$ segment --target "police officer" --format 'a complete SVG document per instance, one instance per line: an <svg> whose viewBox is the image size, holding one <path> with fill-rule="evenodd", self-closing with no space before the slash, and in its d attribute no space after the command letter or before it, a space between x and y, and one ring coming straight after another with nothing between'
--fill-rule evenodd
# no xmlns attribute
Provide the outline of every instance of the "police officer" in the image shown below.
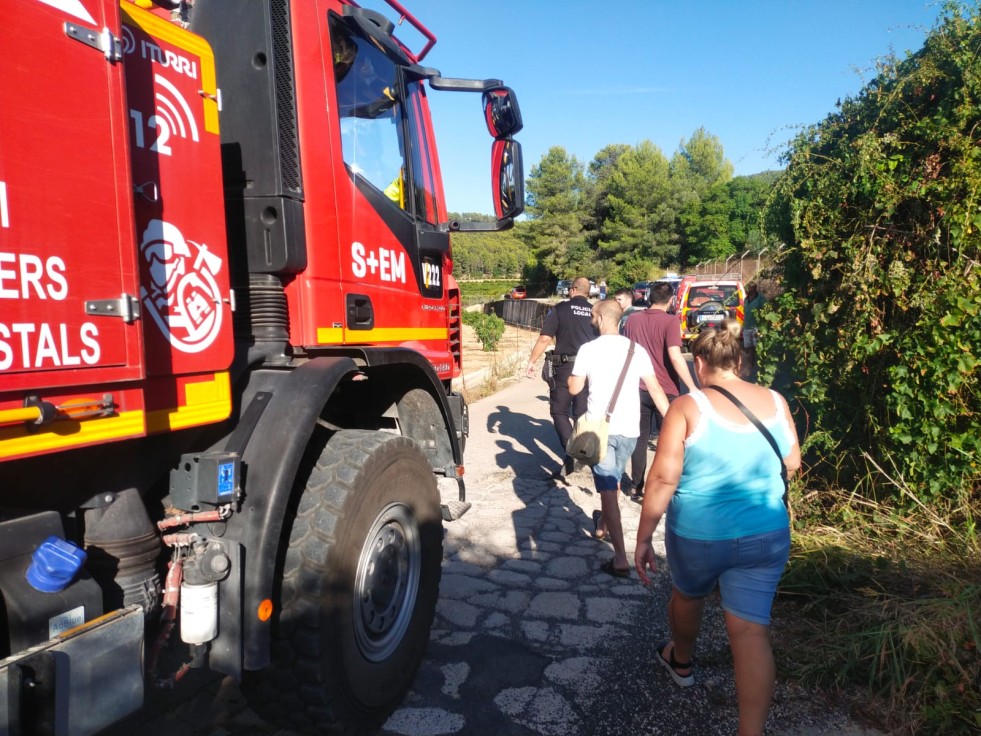
<svg viewBox="0 0 981 736"><path fill-rule="evenodd" d="M587 391L582 392L573 397L568 390L568 380L571 375L576 355L581 345L596 338L597 334L592 325L592 310L588 297L590 285L588 278L580 277L575 279L569 289L570 299L555 306L547 315L539 337L532 350L526 373L527 378L534 377L536 363L555 338L555 348L550 357L553 367L553 380L549 382L550 414L564 452L571 434L575 420L585 412L587 404ZM564 474L569 475L575 470L572 457L565 456L563 464Z"/></svg>

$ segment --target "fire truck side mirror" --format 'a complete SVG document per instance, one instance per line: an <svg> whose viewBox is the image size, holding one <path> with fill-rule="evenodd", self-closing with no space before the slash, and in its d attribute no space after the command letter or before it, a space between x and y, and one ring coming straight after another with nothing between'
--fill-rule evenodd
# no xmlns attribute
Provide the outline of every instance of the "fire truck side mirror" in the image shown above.
<svg viewBox="0 0 981 736"><path fill-rule="evenodd" d="M490 135L497 140L513 135L522 129L523 124L516 96L510 88L503 86L485 90L482 96L486 123Z"/></svg>
<svg viewBox="0 0 981 736"><path fill-rule="evenodd" d="M495 140L492 146L492 183L494 199L495 214L499 221L516 217L524 211L524 183L521 147L518 142L510 138Z"/></svg>

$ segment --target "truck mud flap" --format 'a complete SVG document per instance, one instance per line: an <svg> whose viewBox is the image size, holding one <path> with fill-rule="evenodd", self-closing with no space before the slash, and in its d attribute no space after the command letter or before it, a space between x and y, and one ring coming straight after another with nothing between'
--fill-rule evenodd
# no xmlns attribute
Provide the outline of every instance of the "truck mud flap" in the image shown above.
<svg viewBox="0 0 981 736"><path fill-rule="evenodd" d="M142 707L144 689L142 668L144 613L138 605L103 616L66 632L53 639L18 653L0 661L0 736L16 736L27 733L42 736L90 736Z"/></svg>

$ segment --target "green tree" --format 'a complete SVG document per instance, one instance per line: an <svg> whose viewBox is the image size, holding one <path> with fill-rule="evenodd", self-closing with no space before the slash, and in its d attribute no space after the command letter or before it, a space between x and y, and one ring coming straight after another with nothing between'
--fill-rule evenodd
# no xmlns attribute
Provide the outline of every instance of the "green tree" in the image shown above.
<svg viewBox="0 0 981 736"><path fill-rule="evenodd" d="M730 217L729 237L737 250L758 252L766 247L774 245L777 241L775 234L770 231L764 218L767 203L774 191L775 184L783 172L777 171L768 171L748 176L735 177L727 184L732 202Z"/></svg>
<svg viewBox="0 0 981 736"><path fill-rule="evenodd" d="M622 268L627 262L640 263L647 261L665 263L676 259L677 251L673 227L676 214L671 205L668 161L659 148L646 140L619 155L612 167L607 184L607 215L600 226L597 244L597 256L614 266Z"/></svg>
<svg viewBox="0 0 981 736"><path fill-rule="evenodd" d="M733 166L725 156L723 146L718 138L700 127L692 135L690 139L682 141L670 164L672 182L679 200L678 207L684 209L690 206L693 200L699 200L707 194L709 190L720 184L724 184L732 178Z"/></svg>
<svg viewBox="0 0 981 736"><path fill-rule="evenodd" d="M594 247L600 224L609 215L608 192L609 179L615 170L618 159L632 147L626 144L611 144L606 146L597 153L589 164L587 171L585 193L583 207L583 225Z"/></svg>
<svg viewBox="0 0 981 736"><path fill-rule="evenodd" d="M710 188L700 199L691 201L679 218L684 235L681 253L681 262L689 266L704 260L715 260L724 259L733 254L737 248L732 239L731 222L734 204L731 197L729 187L723 182Z"/></svg>
<svg viewBox="0 0 981 736"><path fill-rule="evenodd" d="M681 216L682 238L681 263L690 266L702 261L723 259L747 251L758 251L775 243L777 238L765 228L764 211L780 172L766 172L759 174L735 178L711 187L699 200L691 202Z"/></svg>
<svg viewBox="0 0 981 736"><path fill-rule="evenodd" d="M537 257L544 267L553 274L566 272L569 268L568 250L574 244L583 242L583 230L581 220L585 181L582 165L575 156L570 156L563 147L554 146L532 168L526 184L526 213L530 221L528 235Z"/></svg>

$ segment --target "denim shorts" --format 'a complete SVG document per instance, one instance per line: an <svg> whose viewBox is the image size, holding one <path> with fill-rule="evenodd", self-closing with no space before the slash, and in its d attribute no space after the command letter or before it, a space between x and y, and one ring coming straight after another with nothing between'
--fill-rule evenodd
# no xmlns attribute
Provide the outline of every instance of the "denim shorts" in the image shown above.
<svg viewBox="0 0 981 736"><path fill-rule="evenodd" d="M621 477L637 443L637 438L610 434L608 438L607 450L602 461L591 468L596 490L600 492L607 491L618 491Z"/></svg>
<svg viewBox="0 0 981 736"><path fill-rule="evenodd" d="M687 597L700 598L707 596L718 583L723 608L737 617L758 624L769 625L772 604L781 575L789 558L790 544L789 527L777 531L720 541L701 541L678 536L668 529L665 534L666 550L674 587Z"/></svg>

